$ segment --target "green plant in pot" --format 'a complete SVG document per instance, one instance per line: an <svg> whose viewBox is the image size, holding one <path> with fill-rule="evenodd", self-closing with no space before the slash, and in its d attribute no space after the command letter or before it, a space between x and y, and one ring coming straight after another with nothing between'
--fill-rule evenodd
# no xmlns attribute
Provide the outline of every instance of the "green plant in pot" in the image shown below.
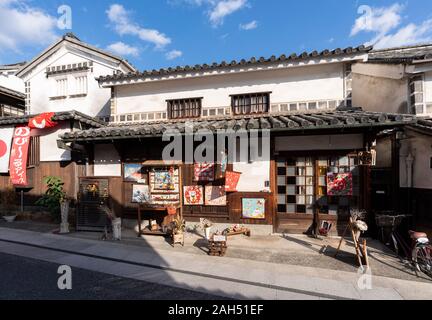
<svg viewBox="0 0 432 320"><path fill-rule="evenodd" d="M47 208L50 213L53 220L57 222L60 221L62 210L63 205L66 201L68 204L68 200L66 196L66 193L63 188L64 184L61 178L53 176L49 176L44 178L43 182L46 184L47 188L45 194L37 202L36 200L36 205L42 206Z"/></svg>
<svg viewBox="0 0 432 320"><path fill-rule="evenodd" d="M9 187L0 193L0 198L2 210L2 213L1 211L3 217L6 221L11 222L15 220L16 216L16 212L17 194L14 187Z"/></svg>

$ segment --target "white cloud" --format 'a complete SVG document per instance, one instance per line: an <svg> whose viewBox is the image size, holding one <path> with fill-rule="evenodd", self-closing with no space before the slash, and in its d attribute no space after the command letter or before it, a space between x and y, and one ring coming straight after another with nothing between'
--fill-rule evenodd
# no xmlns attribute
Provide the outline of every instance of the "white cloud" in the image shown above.
<svg viewBox="0 0 432 320"><path fill-rule="evenodd" d="M139 37L141 40L152 43L158 48L163 48L171 43L171 39L164 34L154 29L149 29L141 27L130 19L130 15L121 4L113 4L106 12L110 21L114 24L114 28L116 32L120 35L131 35Z"/></svg>
<svg viewBox="0 0 432 320"><path fill-rule="evenodd" d="M246 0L223 0L225 1L220 1L213 7L209 13L209 19L213 26L217 26L222 25L226 16L230 15L246 6L247 2Z"/></svg>
<svg viewBox="0 0 432 320"><path fill-rule="evenodd" d="M197 6L204 6L208 7L206 13L208 16L210 22L215 28L223 24L226 17L248 6L248 0L168 0L168 3L175 5L183 4Z"/></svg>
<svg viewBox="0 0 432 320"><path fill-rule="evenodd" d="M418 43L423 43L432 41L432 19L428 19L430 20L424 21L421 25L417 25L412 23L400 29L396 32L392 34L386 35L380 38L374 43L376 49L401 46L408 45L412 45Z"/></svg>
<svg viewBox="0 0 432 320"><path fill-rule="evenodd" d="M355 36L362 32L374 33L373 38L365 44L372 45L377 49L382 48L416 44L416 43L432 41L432 19L427 20L417 25L413 23L403 26L401 26L403 18L402 13L405 7L397 3L388 7L376 8L365 6L361 6L358 11L363 15L357 19L351 30L351 36Z"/></svg>
<svg viewBox="0 0 432 320"><path fill-rule="evenodd" d="M110 44L106 49L111 52L118 55L123 56L130 56L137 57L139 54L139 49L135 47L129 45L122 42L115 42L117 43Z"/></svg>
<svg viewBox="0 0 432 320"><path fill-rule="evenodd" d="M258 23L255 19L254 21L252 21L246 24L240 24L239 26L241 30L247 30L245 31L256 29L258 27Z"/></svg>
<svg viewBox="0 0 432 320"><path fill-rule="evenodd" d="M363 31L370 32L374 32L382 34L385 34L399 25L401 21L401 17L400 14L404 7L401 5L396 3L389 7L379 8L375 8L367 6L361 6L358 12L363 15L357 19L351 31L351 36L354 36Z"/></svg>
<svg viewBox="0 0 432 320"><path fill-rule="evenodd" d="M0 0L0 49L8 49L16 52L20 52L20 48L31 45L42 46L52 43L58 38L55 31L57 26L57 21L55 17L51 16L39 8L30 6L23 0Z"/></svg>
<svg viewBox="0 0 432 320"><path fill-rule="evenodd" d="M178 58L182 56L183 54L183 52L178 50L173 50L169 52L167 52L165 56L167 60L173 60Z"/></svg>

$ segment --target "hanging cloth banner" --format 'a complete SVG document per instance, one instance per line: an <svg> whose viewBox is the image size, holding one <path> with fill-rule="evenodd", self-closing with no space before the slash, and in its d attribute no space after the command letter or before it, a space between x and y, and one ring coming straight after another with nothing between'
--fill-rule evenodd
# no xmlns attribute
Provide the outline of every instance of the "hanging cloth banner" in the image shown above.
<svg viewBox="0 0 432 320"><path fill-rule="evenodd" d="M55 114L54 112L49 112L51 113L43 113L29 120L28 127L32 129L42 129L55 127L58 123L53 121L52 118L53 118Z"/></svg>
<svg viewBox="0 0 432 320"><path fill-rule="evenodd" d="M227 192L237 192L237 188L241 175L241 173L239 172L230 171L226 171L226 175L225 190Z"/></svg>
<svg viewBox="0 0 432 320"><path fill-rule="evenodd" d="M10 161L10 175L11 183L16 186L27 186L27 176L26 174L28 151L30 140L30 136L31 128L23 126L25 127L16 127L14 131L14 136L11 150Z"/></svg>
<svg viewBox="0 0 432 320"><path fill-rule="evenodd" d="M14 127L9 127L5 128L0 128L0 173L8 173L9 171L9 165L11 146L13 136L14 132Z"/></svg>

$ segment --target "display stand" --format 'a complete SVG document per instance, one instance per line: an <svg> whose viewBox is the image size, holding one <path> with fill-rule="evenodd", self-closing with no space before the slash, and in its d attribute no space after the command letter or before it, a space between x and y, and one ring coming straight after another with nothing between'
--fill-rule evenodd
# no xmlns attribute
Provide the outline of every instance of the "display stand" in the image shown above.
<svg viewBox="0 0 432 320"><path fill-rule="evenodd" d="M360 231L356 231L353 227L354 222L352 217L351 219L351 216L349 222L345 229L343 234L339 243L339 245L334 256L336 258L341 249L345 236L348 230L350 230L351 234L354 244L356 252L357 261L360 267L363 268L363 262L366 267L369 267L369 264L367 250L367 244L365 239L363 239L363 245L360 244ZM362 258L364 258L364 261L362 261Z"/></svg>
<svg viewBox="0 0 432 320"><path fill-rule="evenodd" d="M151 226L144 228L142 226L143 217L143 212L156 212L166 217L170 216L168 212L168 207L175 207L177 210L176 216L182 217L182 210L181 183L182 179L181 172L181 168L179 164L167 164L162 161L147 161L143 163L143 167L151 168L148 171L148 177L151 199L151 203L142 204L138 204L137 216L138 224L138 237L145 235L163 236L166 237L173 235L168 231L159 230L151 230ZM167 176L167 174L171 169L171 176L172 182L169 178L169 184L172 188L163 188L167 185L157 177L158 175Z"/></svg>

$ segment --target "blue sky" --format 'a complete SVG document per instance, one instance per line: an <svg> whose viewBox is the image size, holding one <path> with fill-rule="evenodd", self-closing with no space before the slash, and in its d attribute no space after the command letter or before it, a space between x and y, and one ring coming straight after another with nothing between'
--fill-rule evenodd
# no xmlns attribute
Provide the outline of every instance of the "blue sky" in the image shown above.
<svg viewBox="0 0 432 320"><path fill-rule="evenodd" d="M350 0L328 0L324 1L310 0L297 1L281 0L148 0L138 1L124 0L70 1L0 0L0 63L5 64L31 59L59 36L68 31L74 32L81 40L124 56L140 70L182 65L264 56L297 53L305 51L358 45L365 43L385 47L432 41L432 0L391 1L387 0L366 1ZM59 6L67 4L72 10L72 30L60 30L57 25Z"/></svg>

